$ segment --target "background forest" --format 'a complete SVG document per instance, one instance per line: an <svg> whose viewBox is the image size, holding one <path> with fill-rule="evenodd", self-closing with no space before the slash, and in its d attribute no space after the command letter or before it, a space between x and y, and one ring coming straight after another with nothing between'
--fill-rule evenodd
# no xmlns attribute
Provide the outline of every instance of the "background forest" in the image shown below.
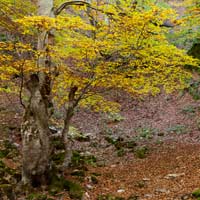
<svg viewBox="0 0 200 200"><path fill-rule="evenodd" d="M100 1L96 0L82 1L44 0L1 0L0 5L0 140L0 199L21 200L79 199L84 200L135 200L200 199L199 171L200 161L200 146L199 142L200 120L199 116L200 110L199 102L200 96L199 66L200 50L199 22L200 18L200 2L196 0L172 1L168 0L110 0Z"/></svg>

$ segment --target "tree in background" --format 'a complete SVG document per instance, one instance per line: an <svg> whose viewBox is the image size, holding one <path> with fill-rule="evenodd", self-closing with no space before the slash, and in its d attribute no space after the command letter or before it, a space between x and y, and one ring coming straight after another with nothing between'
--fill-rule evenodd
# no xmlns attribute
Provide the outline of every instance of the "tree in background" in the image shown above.
<svg viewBox="0 0 200 200"><path fill-rule="evenodd" d="M177 26L171 30L169 34L168 35L169 40L174 44L180 48L188 50L193 46L191 45L198 43L199 41L199 14L200 13L199 6L199 1L195 0L185 0L183 1L169 1L172 8L173 7L178 12L177 21Z"/></svg>
<svg viewBox="0 0 200 200"><path fill-rule="evenodd" d="M38 0L35 9L27 9L19 15L15 13L23 9L22 4L15 5L2 2L1 10L5 13L9 13L8 17L16 29L7 26L8 19L3 19L1 25L4 29L4 33L13 37L0 42L0 70L1 90L10 90L4 86L15 80L12 77L17 75L21 80L20 95L28 96L28 100L21 102L25 110L24 119L21 128L23 148L22 183L31 185L36 181L42 184L49 171L51 150L49 125L55 105L65 108L65 115L63 121L62 137L65 144L66 152L65 167L69 164L71 156L71 140L68 135L70 122L77 107L84 107L95 111L114 112L119 111L119 105L106 98L105 93L116 89L125 91L136 97L151 94L156 95L163 89L168 92L183 88L187 86L186 80L191 77L190 73L183 69L185 64L196 65L196 61L168 42L165 36L167 30L161 25L167 20L172 19L175 13L171 10L157 7L152 1L135 2L128 0L123 0L112 2L93 1L89 3L81 1L73 1L57 4L51 0Z"/></svg>

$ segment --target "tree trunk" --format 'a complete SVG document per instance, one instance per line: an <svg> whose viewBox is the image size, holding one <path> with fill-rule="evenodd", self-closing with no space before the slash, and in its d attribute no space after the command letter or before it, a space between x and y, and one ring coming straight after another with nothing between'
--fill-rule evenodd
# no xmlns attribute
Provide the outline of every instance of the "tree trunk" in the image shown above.
<svg viewBox="0 0 200 200"><path fill-rule="evenodd" d="M46 183L47 179L46 175L48 175L49 168L50 162L50 142L49 135L50 137L49 125L49 121L50 115L48 109L51 104L50 96L51 92L51 81L49 76L44 72L40 72L37 74L31 74L29 80L24 84L30 94L29 100L27 106L26 104L24 119L22 125L21 131L22 137L22 154L23 158L22 167L22 184L27 185L34 186L38 186ZM38 10L38 15L42 15L49 16L53 17L52 10L53 12L53 0L37 0ZM47 47L49 34L47 32L43 32L39 34L38 39L37 50L45 52ZM49 57L41 56L38 61L38 67L50 67L51 61Z"/></svg>
<svg viewBox="0 0 200 200"><path fill-rule="evenodd" d="M22 153L23 157L22 170L22 183L34 186L39 186L37 185L45 184L46 178L45 176L48 175L49 165L50 146L49 137L50 134L48 125L49 117L47 107L46 98L43 94L39 86L39 79L37 75L31 75L30 80L25 84L30 93L30 97L28 106L26 108L23 122L21 131L22 135L22 146L23 144Z"/></svg>
<svg viewBox="0 0 200 200"><path fill-rule="evenodd" d="M70 88L70 91L68 97L69 100L68 107L67 106L64 122L64 127L62 132L62 136L65 146L65 159L63 165L64 168L69 166L69 165L71 161L72 154L72 150L73 142L68 133L69 133L69 129L71 120L74 114L74 110L77 105L77 101L75 99L75 95L78 88L77 86L74 86Z"/></svg>

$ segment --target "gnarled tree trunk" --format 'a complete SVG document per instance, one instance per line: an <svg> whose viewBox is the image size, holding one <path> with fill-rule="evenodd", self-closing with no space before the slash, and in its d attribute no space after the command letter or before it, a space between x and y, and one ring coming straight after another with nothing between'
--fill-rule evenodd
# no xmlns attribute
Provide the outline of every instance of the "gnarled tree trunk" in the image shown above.
<svg viewBox="0 0 200 200"><path fill-rule="evenodd" d="M31 185L36 186L45 183L46 179L46 175L48 175L50 160L51 147L50 146L50 139L49 122L50 114L48 110L51 105L51 78L47 73L43 72L38 72L38 74L31 74L29 80L24 84L30 94L28 105L26 105L24 118L21 130L23 147L22 148L23 159L22 170L22 183ZM71 153L72 155L71 147L72 143L68 136L69 126L70 121L74 113L74 108L77 106L79 99L75 100L75 94L78 88L75 85L71 90L69 94L69 106L66 113L65 121L65 125L63 131L63 139L65 144L66 152L66 158L64 163L68 165L71 159ZM41 56L38 60L38 68L44 68L44 67L48 69L52 68L52 64L51 59L48 55L48 44L53 43L54 41L53 29L51 32L43 31L38 36L37 50L42 52L46 52L46 56ZM37 2L38 10L38 15L53 17L59 15L62 10L71 5L89 5L86 1L68 1L64 3L59 7L55 10L53 7L53 0L33 0Z"/></svg>
<svg viewBox="0 0 200 200"><path fill-rule="evenodd" d="M30 185L35 186L46 183L46 175L48 175L50 158L50 141L49 137L50 133L49 128L49 119L50 115L48 109L51 104L50 98L51 88L51 81L49 76L44 72L40 72L37 74L31 74L29 80L24 84L30 94L29 100L27 106L26 104L24 119L22 125L21 131L22 137L22 153L23 157L22 170L22 183ZM38 10L38 15L42 15L49 16L53 17L52 10L53 12L53 0L37 0ZM48 42L49 37L49 33L43 31L38 37L37 50L45 52ZM38 67L51 67L51 62L49 57L41 56L38 61Z"/></svg>
<svg viewBox="0 0 200 200"><path fill-rule="evenodd" d="M37 75L33 74L28 82L26 86L30 93L30 97L28 105L25 112L24 119L21 130L23 147L22 152L23 156L22 173L22 180L23 184L27 184L29 185L36 186L44 183L45 179L46 179L45 175L48 175L49 165L50 146L49 137L49 128L48 126L49 116L47 108L47 101L40 87L39 83L39 79Z"/></svg>

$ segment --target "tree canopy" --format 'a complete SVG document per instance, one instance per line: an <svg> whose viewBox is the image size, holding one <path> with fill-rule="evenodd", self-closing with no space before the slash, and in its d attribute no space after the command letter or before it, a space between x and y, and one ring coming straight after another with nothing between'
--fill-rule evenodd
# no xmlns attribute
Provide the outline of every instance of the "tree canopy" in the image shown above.
<svg viewBox="0 0 200 200"><path fill-rule="evenodd" d="M131 1L120 1L117 3L104 3L92 2L90 7L86 5L73 6L65 12L54 18L47 16L39 16L34 13L34 9L30 10L30 6L24 10L24 2L18 2L16 6L3 0L2 11L6 12L7 19L3 19L1 23L7 24L10 20L14 27L2 26L4 30L3 35L7 35L7 39L1 41L0 45L1 55L1 79L2 89L5 90L4 83L11 80L14 74L21 74L25 77L33 73L44 71L54 79L52 89L54 98L60 105L64 105L69 99L69 93L72 88L77 87L76 93L74 97L81 106L93 108L95 110L113 111L117 103L112 103L105 99L102 93L108 90L115 89L124 90L136 96L147 94L158 94L163 87L167 92L186 87L186 79L192 76L182 67L187 64L192 65L196 65L195 60L190 57L182 50L178 49L167 41L165 34L168 30L161 25L168 19L174 20L175 13L172 9L161 8L150 2L146 1L145 7L139 4L135 4ZM39 34L44 34L46 33L52 34L55 40L50 39L45 44L45 48L39 51L35 45ZM42 57L50 57L52 63L50 69L43 66L38 68L38 59Z"/></svg>

